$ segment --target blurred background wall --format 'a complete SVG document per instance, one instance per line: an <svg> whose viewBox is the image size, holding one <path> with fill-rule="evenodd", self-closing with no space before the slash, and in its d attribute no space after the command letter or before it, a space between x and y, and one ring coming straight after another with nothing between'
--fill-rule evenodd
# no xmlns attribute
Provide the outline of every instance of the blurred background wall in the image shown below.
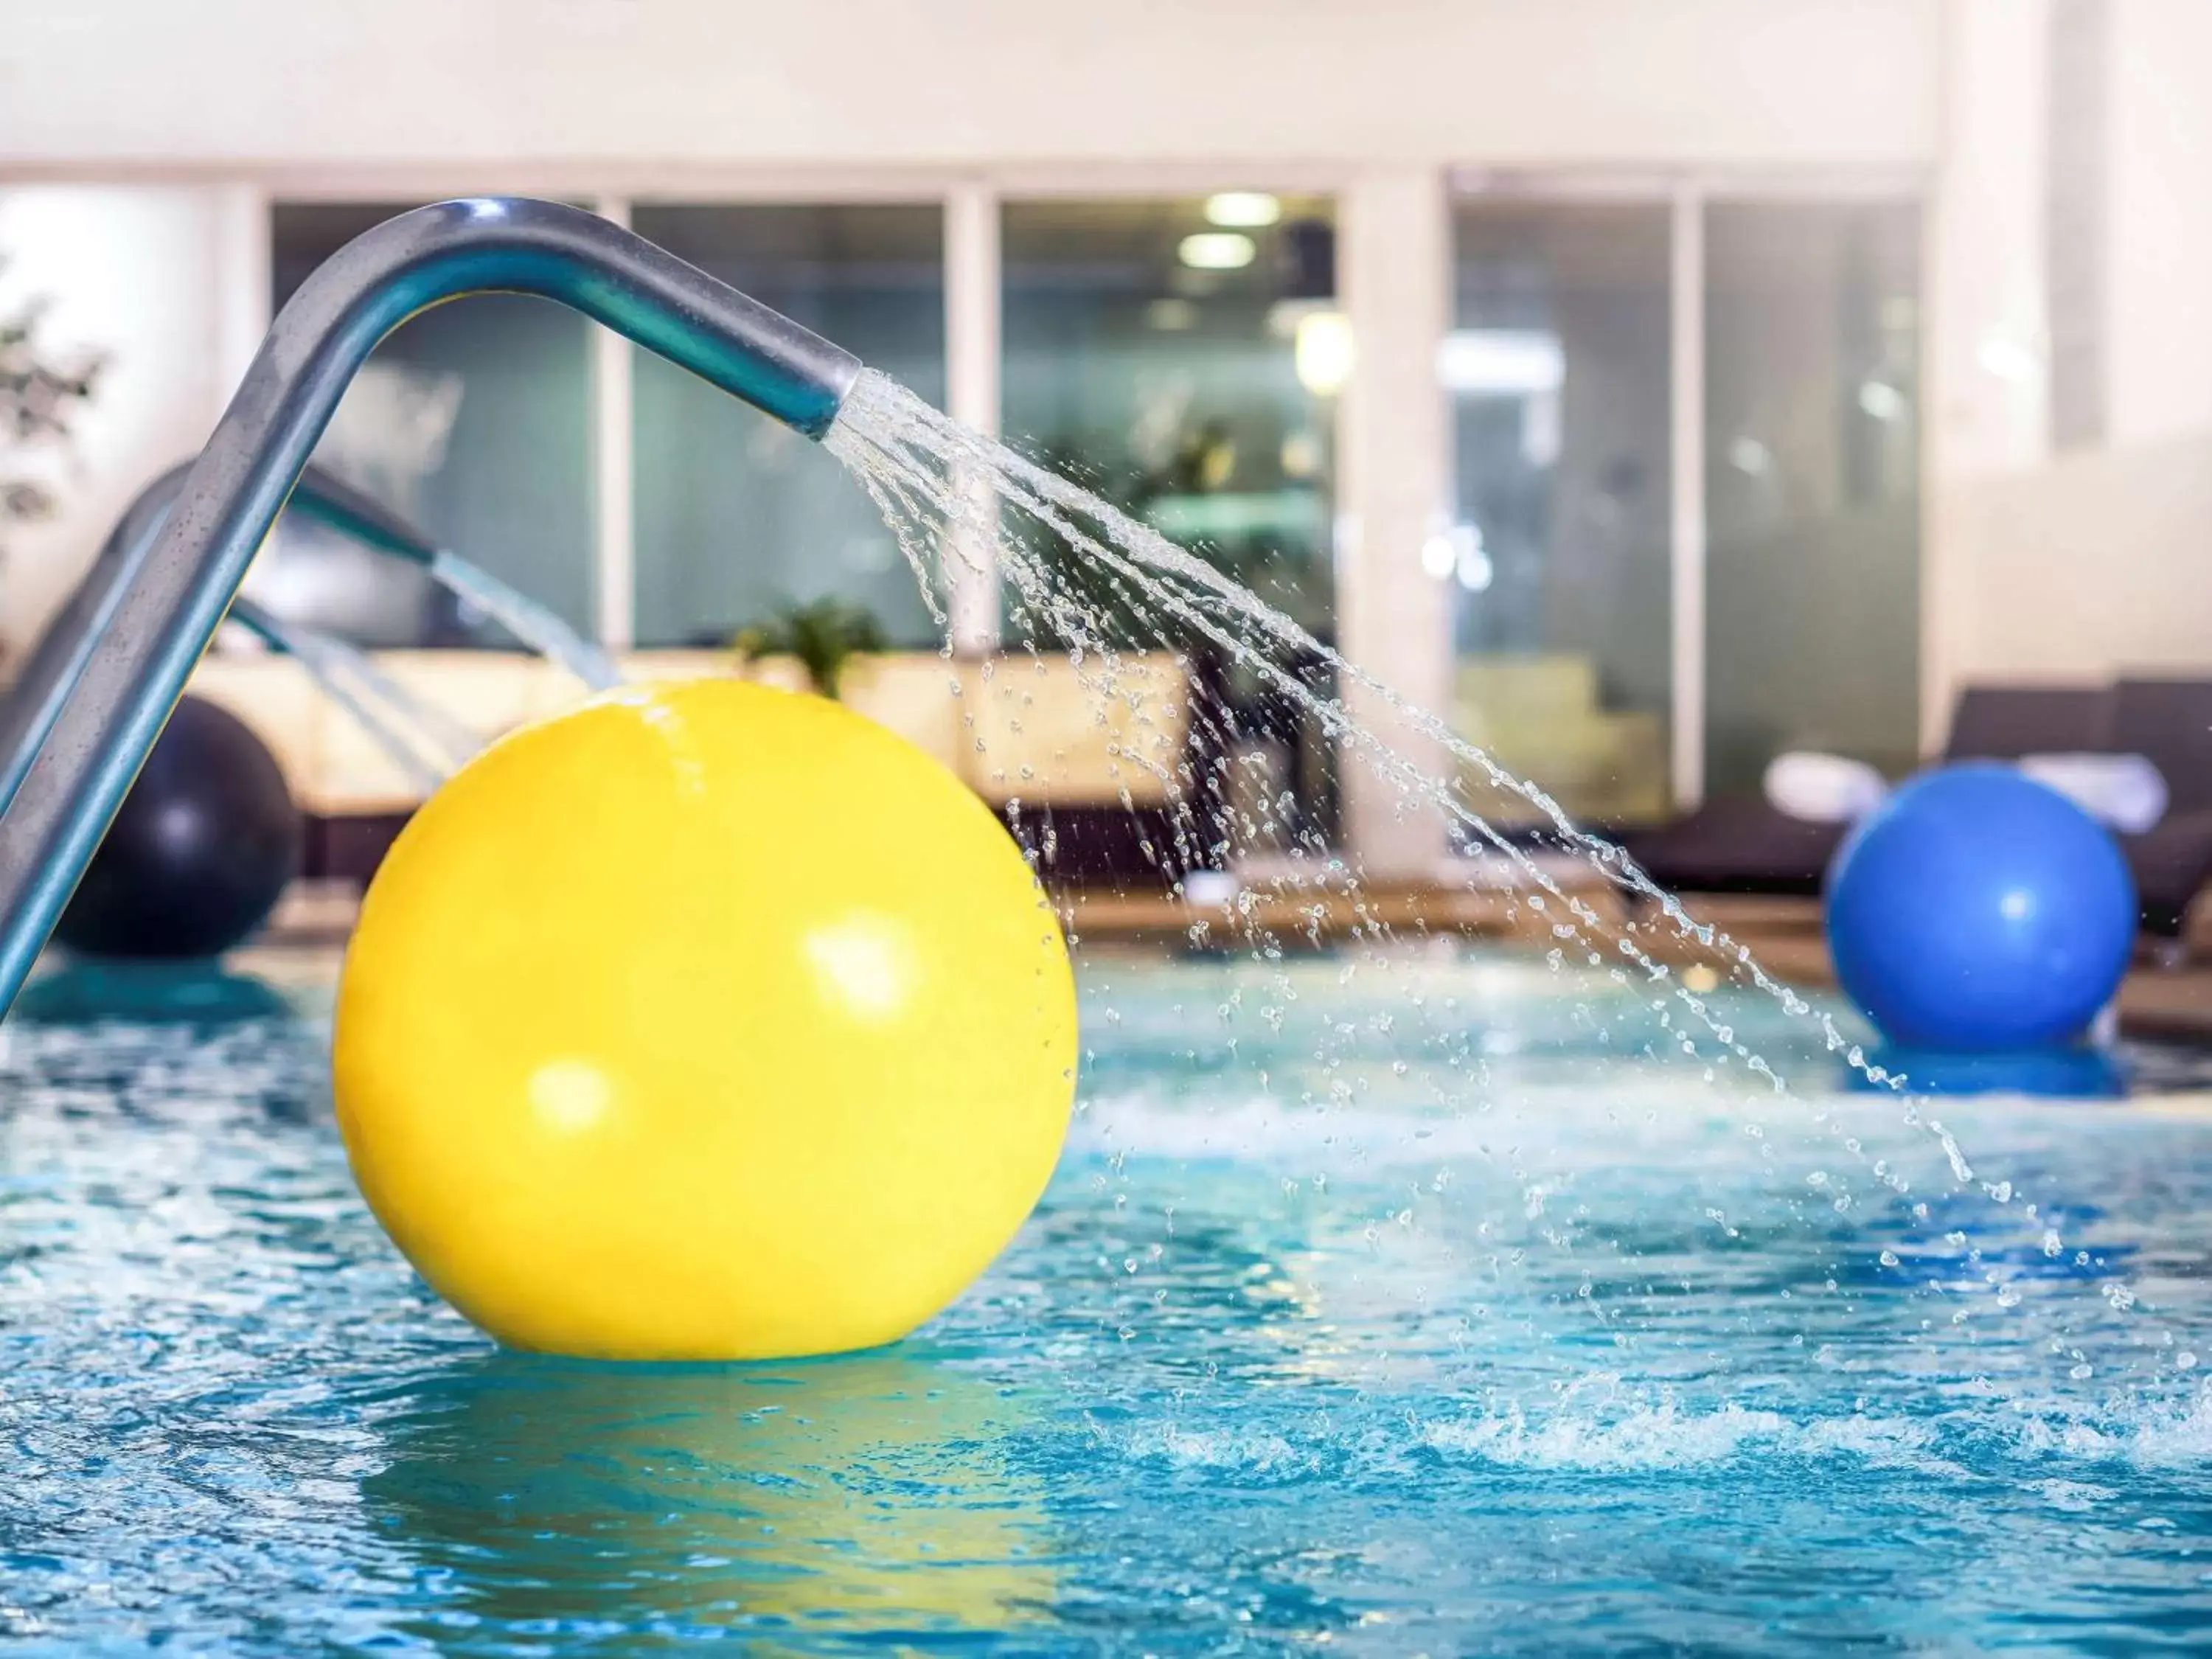
<svg viewBox="0 0 2212 1659"><path fill-rule="evenodd" d="M793 7L691 0L394 0L370 9L319 0L219 0L183 8L137 0L88 0L15 16L4 47L8 153L71 169L85 163L292 167L393 163L531 168L569 184L567 167L645 163L664 184L686 164L886 165L1368 161L1918 160L1928 155L1936 68L1929 8L1915 0L1411 0L1377 9L1320 0L1139 0L1112 6L1041 5L1014 0L869 0Z"/></svg>
<svg viewBox="0 0 2212 1659"><path fill-rule="evenodd" d="M1927 547L1924 714L1931 732L1943 714L1948 688L1968 678L2090 678L2122 672L2203 670L2212 657L2212 111L2197 83L2212 46L2212 9L2185 0L2045 0L2039 6L1954 6L1936 209L1937 331L1931 343L1932 458L1939 471Z"/></svg>
<svg viewBox="0 0 2212 1659"><path fill-rule="evenodd" d="M682 0L81 3L13 17L0 42L0 295L52 294L51 332L109 350L112 369L71 449L41 461L66 488L59 517L12 533L0 583L0 641L30 638L131 490L204 436L279 297L357 221L441 195L505 189L564 197L619 216L881 360L965 418L1023 434L1116 478L1164 526L1205 536L1358 660L1605 819L1642 817L1746 782L1779 746L1840 747L1897 769L1940 735L1958 684L2212 663L2212 118L2193 83L2212 37L2202 0L1412 0L1386 8L1276 0L1048 8L1004 0L774 7ZM810 580L866 599L908 630L883 544L825 470L570 319L489 301L472 323L425 318L380 353L404 386L465 382L459 415L414 502L434 528L617 642L676 643ZM1354 781L1351 838L1418 859L1425 843ZM1242 239L1243 266L1192 265L1191 236ZM1268 222L1218 225L1222 192L1262 196ZM964 625L976 647L1014 625L985 599Z"/></svg>

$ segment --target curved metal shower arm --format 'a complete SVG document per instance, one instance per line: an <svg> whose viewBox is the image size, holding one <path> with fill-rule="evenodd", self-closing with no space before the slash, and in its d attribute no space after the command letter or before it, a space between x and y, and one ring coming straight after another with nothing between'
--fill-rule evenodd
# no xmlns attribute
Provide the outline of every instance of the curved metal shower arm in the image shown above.
<svg viewBox="0 0 2212 1659"><path fill-rule="evenodd" d="M434 562L441 550L436 542L370 495L322 468L311 464L303 470L288 507L368 549L428 566Z"/></svg>
<svg viewBox="0 0 2212 1659"><path fill-rule="evenodd" d="M858 359L641 238L583 210L544 202L491 198L445 203L403 215L367 231L318 269L286 304L210 441L189 471L152 550L129 569L68 653L82 662L0 823L0 1011L11 1002L356 372L384 336L422 308L471 293L496 291L535 295L565 303L815 438L826 433L860 368Z"/></svg>
<svg viewBox="0 0 2212 1659"><path fill-rule="evenodd" d="M147 550L180 491L191 464L185 461L158 476L135 496L110 532L85 574L42 633L0 706L0 814L9 808L109 625L130 574Z"/></svg>
<svg viewBox="0 0 2212 1659"><path fill-rule="evenodd" d="M194 465L187 460L168 469L145 486L126 507L81 581L43 633L0 706L0 812L5 811L87 665L134 570L143 561ZM439 555L434 543L386 507L312 464L304 468L288 506L375 550L428 566Z"/></svg>

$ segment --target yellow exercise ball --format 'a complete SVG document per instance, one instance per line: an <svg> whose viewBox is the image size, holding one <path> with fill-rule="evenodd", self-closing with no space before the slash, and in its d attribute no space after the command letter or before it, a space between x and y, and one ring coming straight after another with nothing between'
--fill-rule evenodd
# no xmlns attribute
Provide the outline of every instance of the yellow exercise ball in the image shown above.
<svg viewBox="0 0 2212 1659"><path fill-rule="evenodd" d="M338 1127L368 1204L421 1274L471 1321L512 1347L616 1359L726 1359L819 1354L893 1341L945 1307L1012 1238L1048 1182L1066 1133L1077 1057L1073 978L1056 916L1006 829L951 774L917 748L834 702L725 678L618 691L497 742L440 789L400 835L367 894L337 993L333 1063Z"/></svg>

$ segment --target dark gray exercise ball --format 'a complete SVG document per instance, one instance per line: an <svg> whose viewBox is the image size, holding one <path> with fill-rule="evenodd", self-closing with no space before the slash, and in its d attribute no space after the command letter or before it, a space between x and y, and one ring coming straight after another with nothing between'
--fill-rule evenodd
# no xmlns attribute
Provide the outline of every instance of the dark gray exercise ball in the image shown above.
<svg viewBox="0 0 2212 1659"><path fill-rule="evenodd" d="M56 928L56 939L75 951L98 957L176 959L216 956L260 927L301 865L305 826L275 757L241 720L213 703L187 696L178 704Z"/></svg>

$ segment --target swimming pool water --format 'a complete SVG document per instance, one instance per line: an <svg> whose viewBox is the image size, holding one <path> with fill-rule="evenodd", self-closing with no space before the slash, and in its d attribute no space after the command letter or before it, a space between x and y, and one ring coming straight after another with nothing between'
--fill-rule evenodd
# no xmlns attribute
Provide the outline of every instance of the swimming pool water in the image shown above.
<svg viewBox="0 0 2212 1659"><path fill-rule="evenodd" d="M2185 1097L2123 1103L1908 1101L1850 1091L1818 1030L1755 997L1716 1000L1729 1038L1659 1018L1648 988L1459 951L1357 962L1092 963L1085 971L1086 1074L1071 1149L1039 1214L983 1285L916 1340L851 1359L728 1368L619 1368L495 1352L411 1278L354 1194L328 1115L321 985L49 979L6 1030L0 1092L0 1649L32 1653L657 1653L723 1641L760 1652L1346 1653L2121 1652L2203 1644L2212 1624L2212 1116ZM1747 1069L1739 1042L1791 1082L1784 1095Z"/></svg>

